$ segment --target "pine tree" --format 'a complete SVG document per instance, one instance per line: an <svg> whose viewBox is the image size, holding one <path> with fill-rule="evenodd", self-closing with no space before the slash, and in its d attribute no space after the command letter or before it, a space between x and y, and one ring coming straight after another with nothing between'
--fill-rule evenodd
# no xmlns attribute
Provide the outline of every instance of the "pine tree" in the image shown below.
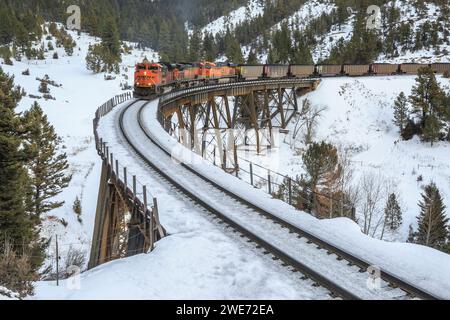
<svg viewBox="0 0 450 320"><path fill-rule="evenodd" d="M216 47L214 39L214 36L207 33L204 37L203 44L203 54L204 58L208 61L213 61L216 59L217 53Z"/></svg>
<svg viewBox="0 0 450 320"><path fill-rule="evenodd" d="M423 130L423 139L430 142L433 148L434 142L438 141L441 136L441 131L444 126L443 122L442 122L436 114L431 114L426 118L425 122L425 126Z"/></svg>
<svg viewBox="0 0 450 320"><path fill-rule="evenodd" d="M259 64L259 61L255 50L253 49L251 49L249 55L247 59L247 64L252 65Z"/></svg>
<svg viewBox="0 0 450 320"><path fill-rule="evenodd" d="M168 24L164 21L160 24L159 39L158 43L159 45L159 50L162 54L167 56L167 58L162 60L171 59L168 57L173 47L171 39L170 32Z"/></svg>
<svg viewBox="0 0 450 320"><path fill-rule="evenodd" d="M438 115L442 110L442 102L445 95L444 94L437 81L434 73L432 69L428 67L419 69L418 76L416 79L416 85L413 87L410 99L413 108L413 112L419 116L422 129L425 128L427 118L432 114Z"/></svg>
<svg viewBox="0 0 450 320"><path fill-rule="evenodd" d="M67 155L58 151L61 143L61 139L55 132L54 128L48 121L47 117L43 112L39 105L35 102L29 111L24 113L24 124L27 130L25 150L30 155L31 160L28 164L32 189L32 201L29 209L38 219L45 213L62 206L65 202L53 200L55 196L61 193L64 188L68 186L71 176L66 173L68 168Z"/></svg>
<svg viewBox="0 0 450 320"><path fill-rule="evenodd" d="M416 241L416 233L415 233L412 225L409 225L409 230L408 234L407 243L415 243Z"/></svg>
<svg viewBox="0 0 450 320"><path fill-rule="evenodd" d="M41 93L46 94L50 93L50 88L49 90L47 81L43 80L40 83L38 90Z"/></svg>
<svg viewBox="0 0 450 320"><path fill-rule="evenodd" d="M193 33L190 39L189 44L189 57L192 62L194 62L198 61L202 58L201 55L201 44L202 40L201 36L201 32L198 28L194 28Z"/></svg>
<svg viewBox="0 0 450 320"><path fill-rule="evenodd" d="M29 196L30 184L25 164L29 159L23 147L24 130L20 116L15 113L15 109L23 94L19 88L14 86L13 79L4 73L0 67L0 237L9 241L14 251L30 255L30 274L37 272L43 262L45 245L40 239L38 227L40 221L26 209L31 200ZM4 242L0 242L0 255L5 249Z"/></svg>
<svg viewBox="0 0 450 320"><path fill-rule="evenodd" d="M338 164L338 160L337 149L331 144L322 142L320 143L312 143L302 157L304 167L309 177L309 187L314 192L313 199L314 208L318 209L317 196L317 188L327 177L329 175L334 173Z"/></svg>
<svg viewBox="0 0 450 320"><path fill-rule="evenodd" d="M389 197L384 211L385 215L385 217L386 225L393 231L397 230L401 225L402 223L402 212L397 200L396 194L392 193Z"/></svg>
<svg viewBox="0 0 450 320"><path fill-rule="evenodd" d="M425 187L425 191L419 204L421 211L420 215L417 217L418 223L418 229L416 233L416 243L432 247L440 250L446 243L448 239L449 233L447 228L449 220L445 214L445 207L441 196L439 190L435 184L432 183Z"/></svg>
<svg viewBox="0 0 450 320"><path fill-rule="evenodd" d="M242 52L241 47L239 43L234 37L230 37L229 40L226 40L226 56L229 61L237 64L241 64L244 63L244 58Z"/></svg>
<svg viewBox="0 0 450 320"><path fill-rule="evenodd" d="M394 105L394 119L393 121L395 125L399 127L401 133L404 133L403 132L407 125L409 120L409 117L408 102L404 92L401 92L399 96L397 98Z"/></svg>

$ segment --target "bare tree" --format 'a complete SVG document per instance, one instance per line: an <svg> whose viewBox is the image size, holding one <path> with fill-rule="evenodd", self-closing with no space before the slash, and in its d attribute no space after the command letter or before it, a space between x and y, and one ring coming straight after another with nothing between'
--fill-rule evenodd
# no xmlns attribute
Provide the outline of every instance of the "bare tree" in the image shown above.
<svg viewBox="0 0 450 320"><path fill-rule="evenodd" d="M376 174L365 172L361 178L359 183L360 197L359 205L362 215L363 222L362 220L363 233L375 237L377 231L384 223L384 219L385 219L383 207L385 203L386 189L386 183L384 178Z"/></svg>
<svg viewBox="0 0 450 320"><path fill-rule="evenodd" d="M302 139L304 144L307 145L311 144L313 141L318 122L323 112L328 108L324 107L319 107L311 104L311 103L308 99L304 99L302 105L302 107L298 115L291 141L291 148L295 148L299 138Z"/></svg>

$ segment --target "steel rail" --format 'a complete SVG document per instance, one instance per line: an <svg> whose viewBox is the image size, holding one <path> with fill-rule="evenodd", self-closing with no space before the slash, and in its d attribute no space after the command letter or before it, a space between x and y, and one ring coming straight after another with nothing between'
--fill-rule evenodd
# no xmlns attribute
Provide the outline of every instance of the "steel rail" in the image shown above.
<svg viewBox="0 0 450 320"><path fill-rule="evenodd" d="M209 205L191 192L187 190L155 165L140 152L131 142L125 132L123 125L123 116L130 106L128 106L120 113L119 125L123 135L127 142L141 159L174 186L181 191L191 199L199 204L245 236L287 264L292 266L335 294L345 299L360 299L357 296L333 282L280 250L242 226L232 220L225 215ZM316 245L318 249L326 249L329 253L333 253L340 259L344 259L349 262L349 265L355 265L363 270L367 270L372 264L348 252L273 214L257 206L238 195L224 188L215 182L182 163L181 165L188 170L239 202L247 206L289 230L289 231L307 239L312 243ZM167 94L155 95L153 100L149 101L142 106L139 111L138 122L141 129L148 139L164 152L170 156L169 152L152 139L143 126L142 121L142 110L151 102L159 98L161 98L159 107L190 95L201 93L206 93L241 85L250 86L272 83L278 83L282 82L291 83L293 79L283 79L281 80L268 80L250 81L243 83L231 83L216 85L209 85L205 86L179 90ZM398 287L406 293L416 298L428 300L434 300L443 299L436 295L416 286L405 280L400 278L385 270L381 270L381 278L393 287ZM305 82L305 79L296 79L300 82Z"/></svg>
<svg viewBox="0 0 450 320"><path fill-rule="evenodd" d="M360 298L352 293L299 261L276 247L233 220L226 215L210 205L193 193L185 188L168 174L162 170L149 159L143 155L141 151L134 145L126 133L124 128L123 119L125 114L131 106L126 106L121 112L119 118L119 126L121 133L134 152L148 165L161 176L190 199L201 206L237 231L281 261L297 270L323 287L330 291L331 295L334 295L346 300L360 300ZM150 138L142 126L142 121L138 121L141 129L154 145L167 154L169 154ZM139 112L139 118L141 118L141 111L152 101L150 101L141 106Z"/></svg>
<svg viewBox="0 0 450 320"><path fill-rule="evenodd" d="M331 252L357 266L362 269L366 270L373 265L367 261L348 252L332 244L325 240L318 237L303 229L298 227L283 219L261 208L238 195L224 188L207 177L197 172L187 165L181 164L186 168L214 186L218 189L234 198L238 201L256 210L263 215L281 225L287 228L292 232L296 233L310 240L319 247ZM241 85L249 86L265 84L275 82L280 83L292 83L293 80L301 82L309 81L318 79L280 79L282 80L264 80L250 81L239 83L231 83L219 85L203 86L185 90L181 90L163 95L161 98L159 108L164 107L164 105L175 101L188 95L199 93L202 89L206 92L212 92L219 89L228 88ZM441 300L442 298L399 277L385 270L380 269L381 279L401 289L411 295L424 300ZM157 145L165 152L168 153L165 149L158 145L144 130L145 134ZM170 99L164 99L167 95ZM140 125L142 129L142 123Z"/></svg>

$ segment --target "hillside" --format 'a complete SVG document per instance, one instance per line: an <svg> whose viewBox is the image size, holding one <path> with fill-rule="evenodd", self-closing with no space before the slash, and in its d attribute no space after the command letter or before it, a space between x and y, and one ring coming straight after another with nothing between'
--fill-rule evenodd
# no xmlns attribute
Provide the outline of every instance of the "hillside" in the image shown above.
<svg viewBox="0 0 450 320"><path fill-rule="evenodd" d="M61 261L63 266L69 251L80 251L84 257L83 267L86 266L90 250L101 165L93 143L92 128L92 121L96 108L115 95L121 93L124 84L132 85L134 66L136 62L142 60L145 55L151 58L156 57L153 52L135 50L131 54L122 56L123 60L120 66L120 74L107 81L104 74L95 75L86 69L86 56L89 44L97 43L100 39L68 31L76 42L73 56L68 56L63 47L57 47L56 40L53 36L41 41L46 45L51 42L54 49L45 52L43 60L29 60L25 58L20 61L14 60L13 65L1 64L1 68L7 73L14 76L14 81L24 89L27 95L20 102L17 111L22 112L29 109L34 102L39 103L55 128L56 132L63 140L64 150L68 155L69 165L69 171L73 176L70 185L56 198L65 202L64 206L48 213L43 219L42 236L52 240L48 249L48 258L45 266L55 267L55 236L59 236ZM61 87L50 86L50 94L55 100L46 100L38 90L40 82L37 78L43 79L47 75ZM73 209L73 205L76 197L80 198L82 211L79 221ZM59 55L59 59L52 58L55 52ZM25 70L29 70L29 75L22 74Z"/></svg>

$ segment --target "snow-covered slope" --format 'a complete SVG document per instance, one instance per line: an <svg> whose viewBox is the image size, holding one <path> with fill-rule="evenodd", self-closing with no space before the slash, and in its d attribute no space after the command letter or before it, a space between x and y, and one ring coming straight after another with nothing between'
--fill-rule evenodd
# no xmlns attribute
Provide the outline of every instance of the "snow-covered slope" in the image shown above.
<svg viewBox="0 0 450 320"><path fill-rule="evenodd" d="M246 20L251 20L257 17L263 13L264 5L262 0L249 0L246 6L243 6L229 13L229 15L221 17L213 21L207 25L201 30L203 34L209 33L215 36L217 34L223 32L227 30L227 28L232 32L236 26Z"/></svg>
<svg viewBox="0 0 450 320"><path fill-rule="evenodd" d="M299 106L305 98L310 100L313 106L325 109L319 120L315 141L326 140L343 149L351 149L351 159L354 172L354 184L356 185L363 174L372 173L394 186L401 198L404 222L398 234L391 235L391 240L406 241L410 225L416 226L416 217L419 213L418 202L424 186L433 180L440 189L446 205L450 208L450 142L441 142L432 147L416 138L410 141L401 141L398 130L392 122L393 116L393 102L402 90L408 96L415 81L415 76L393 76L389 77L372 77L323 79L318 89L300 100ZM293 177L305 173L302 164L301 156L305 146L301 141L296 144L296 150L291 149L291 137L281 135L281 148L273 150L269 157L253 157L252 159L266 167ZM450 85L449 79L438 78L443 85ZM290 135L295 131L295 120L290 127ZM424 181L418 181L420 176Z"/></svg>
<svg viewBox="0 0 450 320"><path fill-rule="evenodd" d="M144 52L133 50L132 54L123 56L123 62L121 66L121 73L113 80L105 81L103 74L95 75L86 69L85 59L89 45L99 41L85 34L78 36L76 32L69 32L77 43L73 56L67 56L62 48L57 48L55 39L50 40L59 56L57 60L53 59L53 50L45 53L45 60L34 60L30 61L25 58L20 61L13 61L13 66L1 64L1 68L7 73L15 76L15 84L24 88L27 94L19 104L18 111L27 110L35 100L41 105L49 120L63 140L64 150L68 155L70 166L69 170L73 177L69 187L64 190L57 198L65 201L65 206L52 211L44 218L43 235L53 239L49 248L49 258L48 263L53 263L55 246L54 239L58 235L63 265L67 253L70 248L83 251L87 258L89 252L94 220L101 163L95 150L93 142L92 121L96 108L115 95L121 93L121 83L132 85L134 67L135 63L146 55L151 59L155 56L153 51ZM57 100L49 100L30 98L29 95L42 96L38 91L40 82L35 78L43 78L46 74L62 87L49 86L51 95ZM81 224L78 220L72 207L76 197L81 198L82 206ZM26 69L30 69L30 76L21 75ZM46 48L49 41L42 40Z"/></svg>

